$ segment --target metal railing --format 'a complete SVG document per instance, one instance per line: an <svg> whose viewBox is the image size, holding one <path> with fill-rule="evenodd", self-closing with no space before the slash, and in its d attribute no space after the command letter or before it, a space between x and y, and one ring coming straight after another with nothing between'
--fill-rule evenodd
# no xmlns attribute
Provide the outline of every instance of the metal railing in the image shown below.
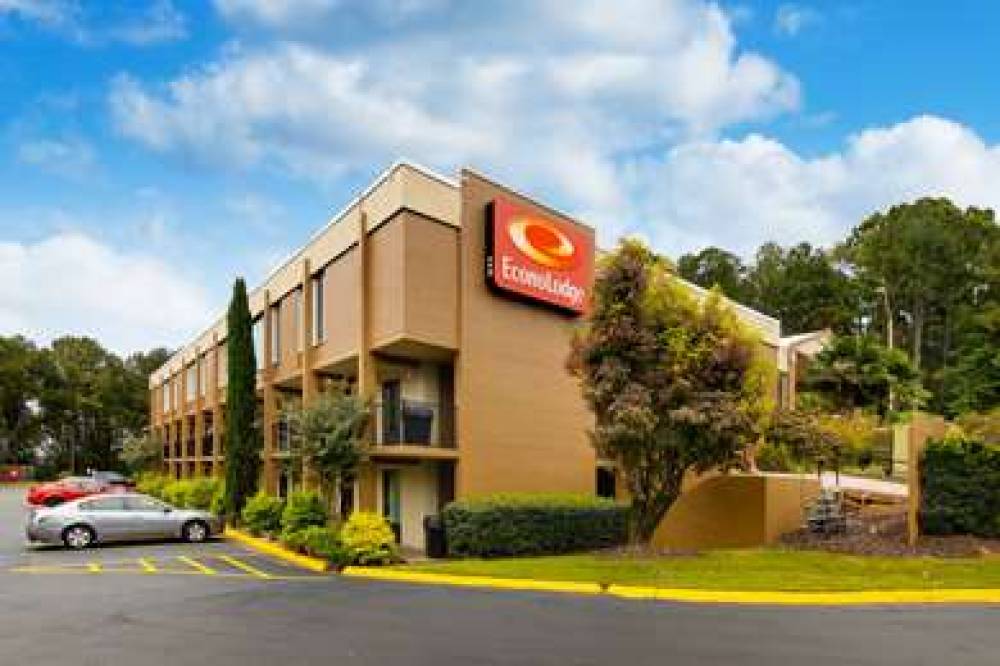
<svg viewBox="0 0 1000 666"><path fill-rule="evenodd" d="M435 402L403 399L399 401L386 401L376 402L373 409L374 423L374 443L378 445L397 445L401 444L443 447L450 447L454 445L454 406Z"/></svg>

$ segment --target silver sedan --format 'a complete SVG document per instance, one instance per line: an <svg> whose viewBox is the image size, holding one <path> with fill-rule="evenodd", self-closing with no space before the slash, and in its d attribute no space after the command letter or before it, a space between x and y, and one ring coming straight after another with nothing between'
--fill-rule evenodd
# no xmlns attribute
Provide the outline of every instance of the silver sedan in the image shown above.
<svg viewBox="0 0 1000 666"><path fill-rule="evenodd" d="M179 509L151 497L139 494L116 494L112 495L94 495L65 503L57 507L36 509L29 514L26 530L28 541L50 544L62 544L69 548L84 549L96 543L180 538L189 542L201 542L222 531L222 520L206 511Z"/></svg>

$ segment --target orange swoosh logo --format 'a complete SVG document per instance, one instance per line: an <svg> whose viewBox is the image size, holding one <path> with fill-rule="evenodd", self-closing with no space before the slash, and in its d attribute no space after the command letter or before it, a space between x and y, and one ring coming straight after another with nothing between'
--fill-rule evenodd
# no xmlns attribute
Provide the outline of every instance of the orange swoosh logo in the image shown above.
<svg viewBox="0 0 1000 666"><path fill-rule="evenodd" d="M577 264L576 249L568 236L558 228L539 219L521 216L511 221L508 226L508 233L512 242L519 251L536 264L557 270L569 270Z"/></svg>

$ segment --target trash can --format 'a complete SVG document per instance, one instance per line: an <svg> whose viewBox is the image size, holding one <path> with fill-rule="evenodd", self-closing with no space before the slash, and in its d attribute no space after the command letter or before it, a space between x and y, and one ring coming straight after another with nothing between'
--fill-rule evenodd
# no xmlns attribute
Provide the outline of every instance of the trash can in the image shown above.
<svg viewBox="0 0 1000 666"><path fill-rule="evenodd" d="M443 520L440 515L429 515L424 518L425 544L426 555L431 558L443 558L447 557L447 548L445 532Z"/></svg>

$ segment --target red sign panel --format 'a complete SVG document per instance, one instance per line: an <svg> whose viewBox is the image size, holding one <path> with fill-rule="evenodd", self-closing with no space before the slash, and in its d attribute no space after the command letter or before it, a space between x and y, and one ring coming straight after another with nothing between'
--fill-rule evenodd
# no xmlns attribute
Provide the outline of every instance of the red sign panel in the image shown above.
<svg viewBox="0 0 1000 666"><path fill-rule="evenodd" d="M497 198L491 202L487 217L487 250L486 271L488 283L495 289L545 303L573 313L582 313L587 309L593 272L594 250L592 237L577 226L554 218L543 216L518 206L503 198Z"/></svg>

